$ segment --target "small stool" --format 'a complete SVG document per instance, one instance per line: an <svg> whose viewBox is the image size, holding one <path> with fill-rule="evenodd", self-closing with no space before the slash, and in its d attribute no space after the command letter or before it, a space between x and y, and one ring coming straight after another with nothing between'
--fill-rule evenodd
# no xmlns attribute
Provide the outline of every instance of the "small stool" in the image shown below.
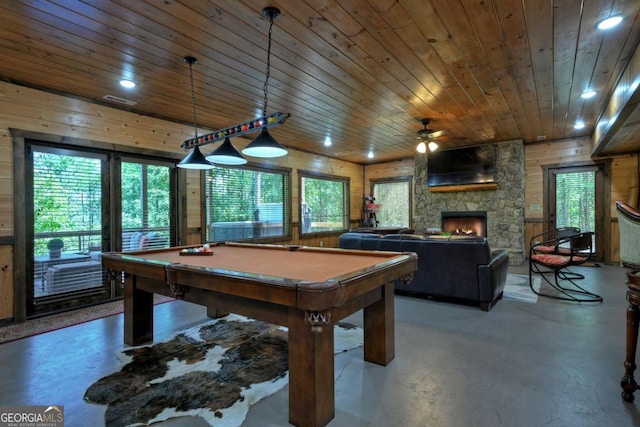
<svg viewBox="0 0 640 427"><path fill-rule="evenodd" d="M635 362L640 318L640 271L627 272L627 299L629 303L627 310L627 331L626 348L625 373L621 380L621 386L623 390L622 395L623 400L627 402L634 402L634 391L639 388L634 378L634 372L636 368Z"/></svg>

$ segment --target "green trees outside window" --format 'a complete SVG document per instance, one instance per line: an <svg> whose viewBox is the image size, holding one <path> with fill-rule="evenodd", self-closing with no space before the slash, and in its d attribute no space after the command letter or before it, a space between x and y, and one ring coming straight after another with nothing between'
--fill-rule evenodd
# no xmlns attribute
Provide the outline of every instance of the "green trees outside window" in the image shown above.
<svg viewBox="0 0 640 427"><path fill-rule="evenodd" d="M99 244L102 221L101 211L102 201L101 178L101 160L97 158L67 155L35 150L33 154L34 239L34 255L44 255L49 251L48 244L53 238L62 240L65 251L85 251L92 243Z"/></svg>
<svg viewBox="0 0 640 427"><path fill-rule="evenodd" d="M322 176L300 173L300 194L301 234L340 231L347 230L349 226L349 202L348 197L349 191L348 180L336 177Z"/></svg>

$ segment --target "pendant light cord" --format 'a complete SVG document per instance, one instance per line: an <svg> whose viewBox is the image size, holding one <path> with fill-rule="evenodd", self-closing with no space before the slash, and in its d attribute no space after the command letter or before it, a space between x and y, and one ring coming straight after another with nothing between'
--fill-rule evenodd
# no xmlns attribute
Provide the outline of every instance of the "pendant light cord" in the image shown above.
<svg viewBox="0 0 640 427"><path fill-rule="evenodd" d="M270 26L269 24L268 39L267 61L266 72L266 76L263 88L264 96L264 101L263 116L267 115L268 90L270 74L270 59L272 40L273 16L269 16Z"/></svg>
<svg viewBox="0 0 640 427"><path fill-rule="evenodd" d="M190 83L192 103L193 120L194 126L194 130L195 138L198 138L197 122L196 103L195 98L194 81L192 65L194 63L198 60L192 57L188 57L184 60L189 63L190 77Z"/></svg>

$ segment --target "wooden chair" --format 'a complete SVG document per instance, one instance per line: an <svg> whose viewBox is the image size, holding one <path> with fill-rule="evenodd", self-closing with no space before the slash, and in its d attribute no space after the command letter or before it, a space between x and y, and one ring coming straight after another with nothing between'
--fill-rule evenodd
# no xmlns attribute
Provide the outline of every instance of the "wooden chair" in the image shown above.
<svg viewBox="0 0 640 427"><path fill-rule="evenodd" d="M602 302L603 297L586 290L574 282L577 278L565 273L569 267L582 265L590 260L593 255L593 232L582 232L577 234L539 242L532 245L529 252L529 281L531 290L538 295L551 298L576 302ZM539 274L544 281L557 292L550 293L536 291L533 285L533 274ZM549 273L553 273L553 280L547 277Z"/></svg>
<svg viewBox="0 0 640 427"><path fill-rule="evenodd" d="M620 256L621 266L632 269L627 272L627 299L629 303L627 310L627 327L625 367L625 373L621 380L621 387L623 388L622 397L626 402L634 402L634 391L639 388L634 376L639 326L640 322L640 271L640 225L640 211L623 202L619 201L615 203L617 208L620 237Z"/></svg>
<svg viewBox="0 0 640 427"><path fill-rule="evenodd" d="M616 207L618 214L618 218L620 237L620 256L621 264L626 267L632 268L636 270L640 269L640 211L621 201L616 201Z"/></svg>

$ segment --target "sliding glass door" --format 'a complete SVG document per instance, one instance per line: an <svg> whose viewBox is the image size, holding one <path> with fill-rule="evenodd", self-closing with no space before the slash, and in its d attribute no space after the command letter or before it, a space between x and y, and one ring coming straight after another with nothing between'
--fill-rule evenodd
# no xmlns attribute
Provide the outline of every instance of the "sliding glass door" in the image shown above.
<svg viewBox="0 0 640 427"><path fill-rule="evenodd" d="M28 305L27 313L32 315L55 311L75 305L102 301L112 297L105 287L99 255L102 249L103 235L104 190L102 178L107 156L100 154L36 146L32 146L30 159L32 168L31 198L27 198L33 207L28 212L32 214L31 229L27 232L33 236L29 239L31 258L31 286L27 295Z"/></svg>
<svg viewBox="0 0 640 427"><path fill-rule="evenodd" d="M25 265L27 276L25 295L27 317L33 317L81 306L94 304L120 298L123 292L117 282L107 279L102 269L100 257L103 251L128 251L167 247L175 244L177 192L177 176L173 163L157 159L125 157L115 153L61 147L33 142L25 146L25 197L27 254Z"/></svg>

